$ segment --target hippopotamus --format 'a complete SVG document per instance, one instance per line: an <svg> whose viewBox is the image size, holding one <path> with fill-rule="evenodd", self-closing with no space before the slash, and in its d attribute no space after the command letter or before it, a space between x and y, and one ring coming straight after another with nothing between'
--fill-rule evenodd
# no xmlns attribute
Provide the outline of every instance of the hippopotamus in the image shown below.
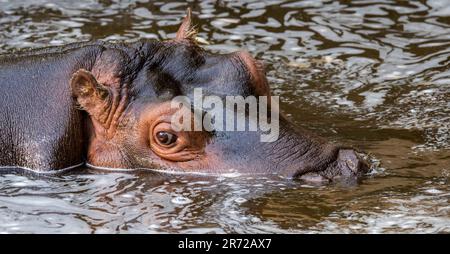
<svg viewBox="0 0 450 254"><path fill-rule="evenodd" d="M317 179L328 181L339 179L358 179L368 171L368 164L361 154L352 148L333 143L293 124L280 113L279 120L279 138L272 142L261 142L258 131L179 131L173 129L168 120L175 113L170 103L173 98L181 95L192 97L194 88L202 88L204 93L224 98L228 95L251 96L272 96L262 64L245 51L218 54L207 52L196 40L189 10L179 28L174 39L164 41L144 40L128 43L118 43L98 41L77 43L3 55L0 60L0 168L5 169L24 169L39 173L58 172L82 166L103 170L149 170L168 173L224 174L232 171L243 174L260 175L274 174L294 179Z"/></svg>

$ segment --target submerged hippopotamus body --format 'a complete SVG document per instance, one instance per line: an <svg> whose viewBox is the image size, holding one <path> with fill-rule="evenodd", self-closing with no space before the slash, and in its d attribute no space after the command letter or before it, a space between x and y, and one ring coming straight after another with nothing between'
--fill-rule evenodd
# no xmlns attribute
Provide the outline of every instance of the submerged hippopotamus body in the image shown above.
<svg viewBox="0 0 450 254"><path fill-rule="evenodd" d="M367 172L368 165L353 149L340 147L291 124L281 115L279 121L279 138L272 142L261 142L258 131L175 131L168 122L175 111L170 105L171 99L179 95L192 96L193 88L202 88L204 93L223 97L227 95L256 96L270 96L270 90L261 65L246 52L238 52L222 55L209 53L195 43L189 11L178 31L175 39L167 41L143 41L126 44L116 44L104 42L90 42L41 49L15 55L0 56L0 167L29 169L38 172L50 172L77 167L85 164L90 167L104 169L150 169L168 172L225 173L232 169L241 173L258 174L279 174L295 178L308 176L328 180L342 177L355 179Z"/></svg>

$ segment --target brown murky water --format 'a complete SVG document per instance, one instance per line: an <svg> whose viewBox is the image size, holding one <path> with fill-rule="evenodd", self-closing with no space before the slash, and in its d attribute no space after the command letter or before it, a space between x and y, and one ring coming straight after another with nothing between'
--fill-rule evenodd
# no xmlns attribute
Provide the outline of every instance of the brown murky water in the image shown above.
<svg viewBox="0 0 450 254"><path fill-rule="evenodd" d="M34 176L0 175L0 232L43 232L47 233L70 232L96 233L113 232L181 232L185 233L260 232L366 232L370 233L393 232L450 232L450 9L450 0L408 1L217 1L164 2L99 0L95 1L0 1L0 54L24 48L55 45L91 39L114 40L135 40L141 38L172 39L187 6L192 6L201 37L212 43L207 48L217 52L228 52L244 48L266 63L271 86L275 94L281 96L282 110L295 122L332 139L361 147L372 154L381 163L364 182L357 186L313 186L281 179L249 178L241 176L212 177L162 176L144 172L135 174L100 172L85 170L60 176Z"/></svg>

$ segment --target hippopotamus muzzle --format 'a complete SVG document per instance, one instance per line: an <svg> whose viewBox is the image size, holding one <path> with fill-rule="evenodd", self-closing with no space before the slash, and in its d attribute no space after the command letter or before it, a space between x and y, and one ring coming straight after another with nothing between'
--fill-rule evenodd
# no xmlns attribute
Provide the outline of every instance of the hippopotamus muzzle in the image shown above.
<svg viewBox="0 0 450 254"><path fill-rule="evenodd" d="M364 154L356 152L355 150L348 148L343 148L339 150L336 160L329 164L330 165L321 171L304 173L300 173L296 176L297 178L311 182L330 182L343 181L349 183L355 182L362 178L369 170L369 164L365 158Z"/></svg>

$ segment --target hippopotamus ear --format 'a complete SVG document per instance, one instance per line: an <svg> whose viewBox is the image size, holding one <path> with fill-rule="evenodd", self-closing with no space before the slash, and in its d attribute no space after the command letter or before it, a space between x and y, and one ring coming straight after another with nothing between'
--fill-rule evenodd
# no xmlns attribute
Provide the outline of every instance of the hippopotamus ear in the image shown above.
<svg viewBox="0 0 450 254"><path fill-rule="evenodd" d="M80 69L72 75L70 83L73 95L82 109L86 110L89 114L94 115L99 107L104 106L107 101L107 97L109 96L110 92L108 88L98 83L96 79L92 74L92 73L84 69Z"/></svg>
<svg viewBox="0 0 450 254"><path fill-rule="evenodd" d="M177 32L175 41L176 40L180 41L178 40L190 39L194 40L197 34L197 32L193 25L192 26L191 14L191 10L189 7L186 12L186 15L184 19Z"/></svg>

